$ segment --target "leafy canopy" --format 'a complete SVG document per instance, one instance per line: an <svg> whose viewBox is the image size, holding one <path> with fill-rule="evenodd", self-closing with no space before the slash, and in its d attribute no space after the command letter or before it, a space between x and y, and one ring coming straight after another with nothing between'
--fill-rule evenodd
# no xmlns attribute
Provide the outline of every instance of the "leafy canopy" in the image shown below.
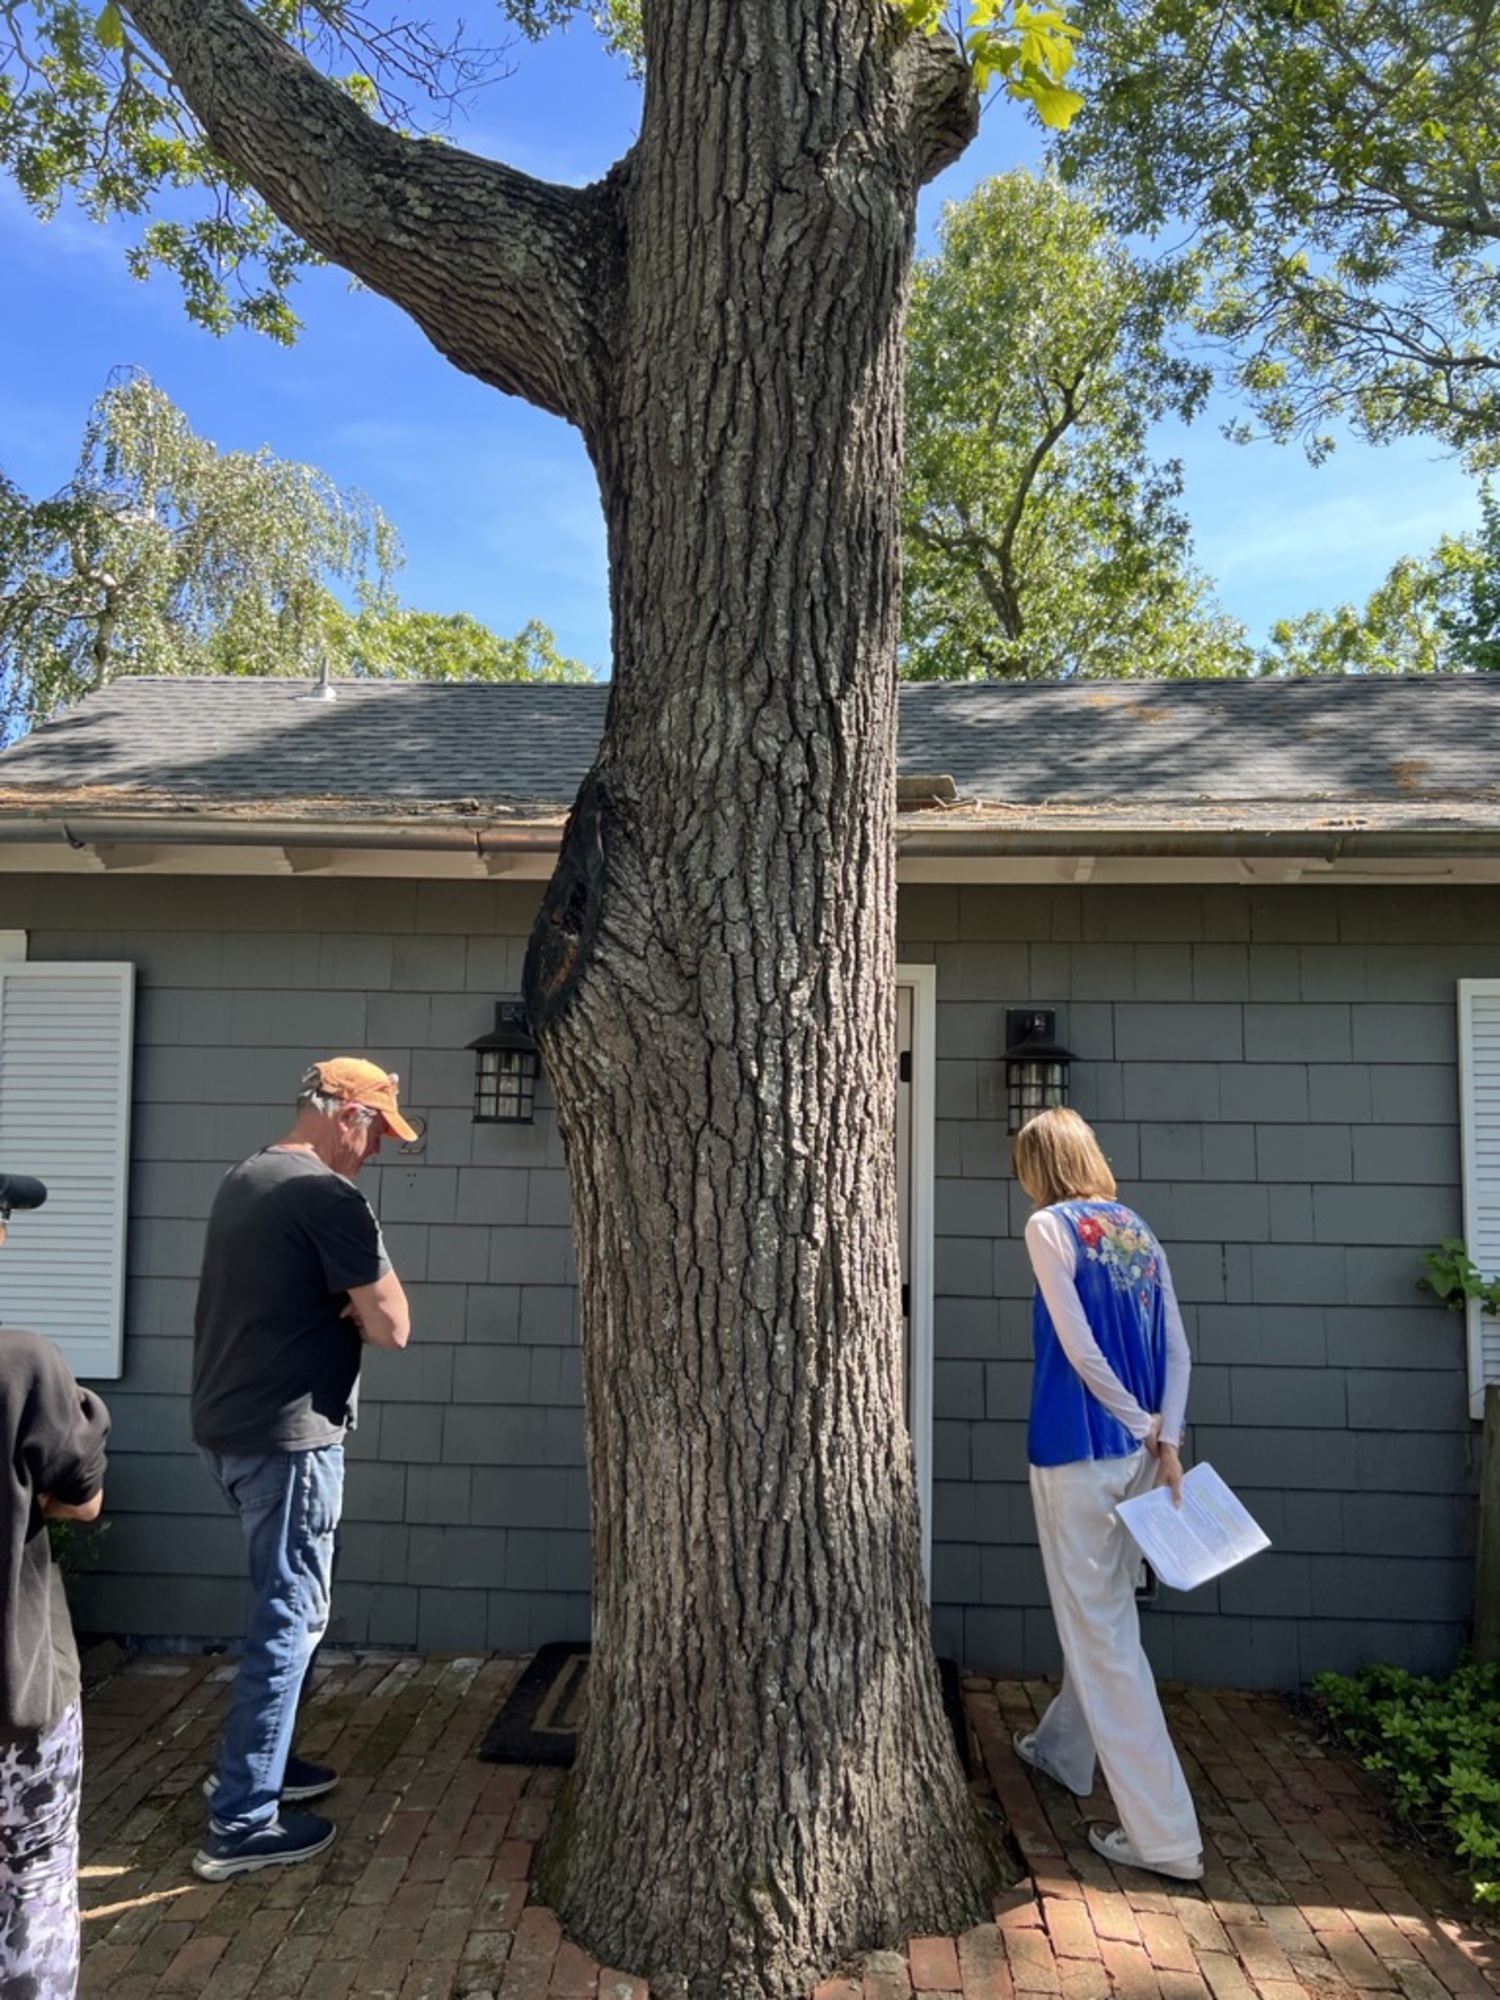
<svg viewBox="0 0 1500 2000"><path fill-rule="evenodd" d="M1180 468L1150 455L1149 428L1164 417L1191 418L1207 390L1206 372L1173 353L1168 340L1192 286L1191 266L1145 263L1112 235L1095 206L1050 178L1017 170L987 183L943 214L938 255L917 265L909 329L903 667L909 677L1054 679L1134 674L1205 675L1247 671L1252 661L1242 630L1220 610L1191 560L1188 524L1178 507Z"/></svg>
<svg viewBox="0 0 1500 2000"><path fill-rule="evenodd" d="M352 672L368 678L437 681L506 681L587 682L594 678L580 662L562 655L548 626L531 619L513 638L504 638L467 613L441 614L390 604L364 606L333 633L333 644Z"/></svg>
<svg viewBox="0 0 1500 2000"><path fill-rule="evenodd" d="M1108 190L1112 220L1127 232L1194 232L1208 279L1197 309L1199 327L1227 345L1233 378L1273 437L1302 439L1316 457L1330 448L1330 426L1343 419L1374 442L1427 433L1482 468L1500 461L1500 11L1447 0L1081 0L1082 58L1089 109L1060 144L1063 169Z"/></svg>
<svg viewBox="0 0 1500 2000"><path fill-rule="evenodd" d="M34 503L0 474L0 683L7 726L28 725L122 673L316 673L323 659L325 618L335 583L380 594L399 555L394 529L362 494L341 492L322 472L260 452L223 452L194 433L183 413L144 375L125 372L111 383L90 414L76 471L61 493Z"/></svg>
<svg viewBox="0 0 1500 2000"><path fill-rule="evenodd" d="M242 325L284 343L294 340L299 323L290 301L298 277L318 256L274 216L244 178L216 155L152 49L133 31L127 0L12 0L0 5L0 164L38 215L47 220L70 198L91 220L142 219L141 234L125 253L130 271L143 280L159 269L176 277L190 318L217 335ZM245 0L251 10L296 44L359 103L399 127L442 134L460 108L488 83L509 72L505 45L477 44L373 0ZM913 31L934 34L949 26L963 41L980 91L998 79L1052 128L1064 128L1083 101L1064 81L1073 61L1074 32L1056 6L1025 0L970 0L967 16L937 0L842 0L842 4L891 5ZM533 39L582 14L612 47L638 66L643 52L641 0L495 0L514 37Z"/></svg>
<svg viewBox="0 0 1500 2000"><path fill-rule="evenodd" d="M1475 557L1465 568L1461 586L1439 614L1456 664L1463 670L1500 672L1500 502L1491 486L1487 484L1481 494L1481 527L1476 537L1469 538Z"/></svg>
<svg viewBox="0 0 1500 2000"><path fill-rule="evenodd" d="M121 0L10 0L0 7L0 163L36 214L47 220L71 197L94 222L151 215L126 255L131 273L143 279L159 268L176 276L190 317L217 335L238 324L288 343L298 330L288 294L316 254L279 222L245 180L214 153L153 50L135 33ZM337 78L356 101L402 127L442 131L457 108L508 68L504 46L479 45L366 0L246 0L251 9ZM588 15L612 44L627 51L639 44L639 0L499 0L501 11L517 34L534 39L579 12Z"/></svg>
<svg viewBox="0 0 1500 2000"><path fill-rule="evenodd" d="M260 452L223 452L194 433L184 414L146 376L127 372L114 379L89 415L77 470L61 493L33 502L0 472L0 726L6 739L121 674L250 674L312 676L324 671L402 678L589 678L579 663L563 659L546 627L532 622L513 640L503 640L469 617L446 618L401 607L390 594L389 576L401 559L398 538L383 514L362 494L340 490L323 472ZM340 590L360 606L349 611Z"/></svg>

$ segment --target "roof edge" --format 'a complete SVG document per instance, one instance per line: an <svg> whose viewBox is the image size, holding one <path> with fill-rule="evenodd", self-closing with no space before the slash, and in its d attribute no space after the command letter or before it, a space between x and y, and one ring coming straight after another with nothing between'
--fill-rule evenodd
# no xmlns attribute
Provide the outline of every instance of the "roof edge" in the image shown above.
<svg viewBox="0 0 1500 2000"><path fill-rule="evenodd" d="M898 817L895 840L900 859L986 857L1307 858L1336 862L1343 859L1448 856L1500 857L1500 828L1264 829L1226 827L1183 829L1080 827L975 827L943 829L921 811ZM76 850L101 844L224 848L269 847L547 854L559 849L565 815L560 808L556 816L521 822L255 819L153 814L122 816L64 813L0 819L0 846L60 842Z"/></svg>
<svg viewBox="0 0 1500 2000"><path fill-rule="evenodd" d="M1480 830L1446 828L1345 830L1224 828L1166 832L1147 827L1115 829L1102 828L905 830L897 823L897 848L900 859L1001 856L1126 856L1162 858L1311 858L1334 861L1358 856L1388 858L1446 855L1500 856L1500 828Z"/></svg>
<svg viewBox="0 0 1500 2000"><path fill-rule="evenodd" d="M61 842L76 849L97 844L236 847L287 846L482 852L505 850L528 852L555 850L561 838L561 818L523 823L423 822L206 819L201 816L141 815L118 817L61 814L23 818L0 818L0 844Z"/></svg>

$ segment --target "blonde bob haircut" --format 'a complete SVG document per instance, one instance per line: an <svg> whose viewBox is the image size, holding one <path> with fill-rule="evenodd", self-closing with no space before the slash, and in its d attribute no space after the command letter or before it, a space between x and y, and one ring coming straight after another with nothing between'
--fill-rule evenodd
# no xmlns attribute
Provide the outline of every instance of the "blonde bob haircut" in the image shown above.
<svg viewBox="0 0 1500 2000"><path fill-rule="evenodd" d="M1118 1186L1092 1129L1076 1111L1063 1107L1044 1110L1031 1119L1016 1136L1012 1150L1016 1175L1028 1195L1040 1208L1071 1199L1113 1199Z"/></svg>

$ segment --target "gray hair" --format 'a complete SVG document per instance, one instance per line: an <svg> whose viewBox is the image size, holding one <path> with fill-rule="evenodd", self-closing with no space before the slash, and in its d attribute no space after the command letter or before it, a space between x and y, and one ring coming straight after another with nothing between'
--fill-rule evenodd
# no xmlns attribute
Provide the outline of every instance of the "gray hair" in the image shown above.
<svg viewBox="0 0 1500 2000"><path fill-rule="evenodd" d="M313 1065L301 1078L295 1102L298 1112L311 1111L326 1117L333 1117L346 1108L351 1108L347 1099L322 1092L318 1087L321 1080L321 1065ZM354 1105L364 1114L366 1124L383 1115L377 1109L367 1106Z"/></svg>

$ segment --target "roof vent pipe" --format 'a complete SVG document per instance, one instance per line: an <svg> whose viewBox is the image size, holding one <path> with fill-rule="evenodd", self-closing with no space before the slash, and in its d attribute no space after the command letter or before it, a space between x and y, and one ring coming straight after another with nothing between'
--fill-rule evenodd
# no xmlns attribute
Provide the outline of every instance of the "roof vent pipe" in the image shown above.
<svg viewBox="0 0 1500 2000"><path fill-rule="evenodd" d="M310 692L295 698L300 701L332 702L337 699L337 692L332 683L330 663L327 653L323 657L318 681Z"/></svg>

